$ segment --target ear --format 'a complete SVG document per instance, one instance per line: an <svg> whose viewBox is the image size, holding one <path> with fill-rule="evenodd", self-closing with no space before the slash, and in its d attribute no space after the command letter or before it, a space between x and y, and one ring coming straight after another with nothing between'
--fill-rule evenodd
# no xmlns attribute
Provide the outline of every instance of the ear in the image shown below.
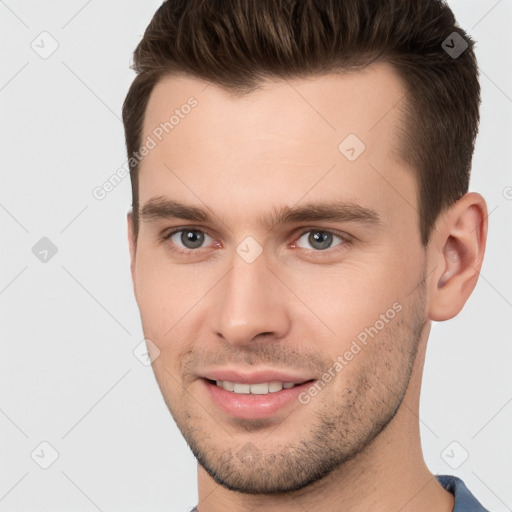
<svg viewBox="0 0 512 512"><path fill-rule="evenodd" d="M476 193L467 193L440 216L432 233L428 249L430 263L428 268L435 268L428 280L429 296L429 319L436 321L443 321L455 317L462 309L477 283L484 256L488 225L488 216L486 203L482 196Z"/></svg>
<svg viewBox="0 0 512 512"><path fill-rule="evenodd" d="M135 289L135 267L136 245L136 241L134 235L134 230L133 213L131 209L127 215L127 232L129 248L130 256L130 269L134 291Z"/></svg>

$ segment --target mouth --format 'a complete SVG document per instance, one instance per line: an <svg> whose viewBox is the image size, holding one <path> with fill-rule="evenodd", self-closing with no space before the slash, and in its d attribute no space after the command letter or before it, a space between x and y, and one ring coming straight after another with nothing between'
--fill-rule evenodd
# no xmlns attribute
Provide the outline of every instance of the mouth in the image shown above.
<svg viewBox="0 0 512 512"><path fill-rule="evenodd" d="M229 418L253 420L258 419L268 419L274 417L283 411L287 411L286 418L295 407L300 408L304 407L299 397L317 380L313 379L299 382L283 381L271 381L254 383L216 380L202 377L203 389L206 395L216 408Z"/></svg>
<svg viewBox="0 0 512 512"><path fill-rule="evenodd" d="M306 384L314 382L314 379L300 382L289 382L273 381L250 384L246 383L219 380L205 379L209 383L217 386L229 392L244 395L266 395L272 393L277 393L285 389L289 389Z"/></svg>

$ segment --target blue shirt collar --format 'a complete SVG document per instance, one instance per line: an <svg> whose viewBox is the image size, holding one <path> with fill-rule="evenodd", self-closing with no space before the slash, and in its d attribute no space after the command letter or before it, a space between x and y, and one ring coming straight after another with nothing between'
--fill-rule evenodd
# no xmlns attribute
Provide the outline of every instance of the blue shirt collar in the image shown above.
<svg viewBox="0 0 512 512"><path fill-rule="evenodd" d="M462 480L454 476L446 475L438 475L437 478L443 488L454 495L455 501L453 512L490 512L484 508L468 489Z"/></svg>

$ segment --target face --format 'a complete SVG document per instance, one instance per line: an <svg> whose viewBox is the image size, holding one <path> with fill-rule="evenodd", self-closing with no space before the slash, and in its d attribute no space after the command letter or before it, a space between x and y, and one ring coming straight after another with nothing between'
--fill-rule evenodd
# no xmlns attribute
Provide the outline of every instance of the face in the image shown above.
<svg viewBox="0 0 512 512"><path fill-rule="evenodd" d="M143 140L151 147L141 162L139 178L140 227L136 246L132 246L132 275L144 331L154 355L153 368L167 406L203 469L217 482L239 492L266 494L300 489L324 477L378 443L380 433L395 417L407 388L425 321L425 254L419 235L417 188L413 173L398 157L398 135L402 121L397 105L404 94L401 83L390 67L379 63L363 71L289 81L265 82L256 92L236 97L211 84L184 77L168 77L155 86L145 116Z"/></svg>

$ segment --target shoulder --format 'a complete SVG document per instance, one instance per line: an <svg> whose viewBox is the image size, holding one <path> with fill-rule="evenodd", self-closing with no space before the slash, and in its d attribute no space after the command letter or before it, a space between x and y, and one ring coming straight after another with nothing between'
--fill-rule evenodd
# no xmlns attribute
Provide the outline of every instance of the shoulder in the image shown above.
<svg viewBox="0 0 512 512"><path fill-rule="evenodd" d="M438 475L437 478L440 483L446 490L454 495L455 501L453 512L489 512L473 495L466 486L462 480L454 476L448 475Z"/></svg>

